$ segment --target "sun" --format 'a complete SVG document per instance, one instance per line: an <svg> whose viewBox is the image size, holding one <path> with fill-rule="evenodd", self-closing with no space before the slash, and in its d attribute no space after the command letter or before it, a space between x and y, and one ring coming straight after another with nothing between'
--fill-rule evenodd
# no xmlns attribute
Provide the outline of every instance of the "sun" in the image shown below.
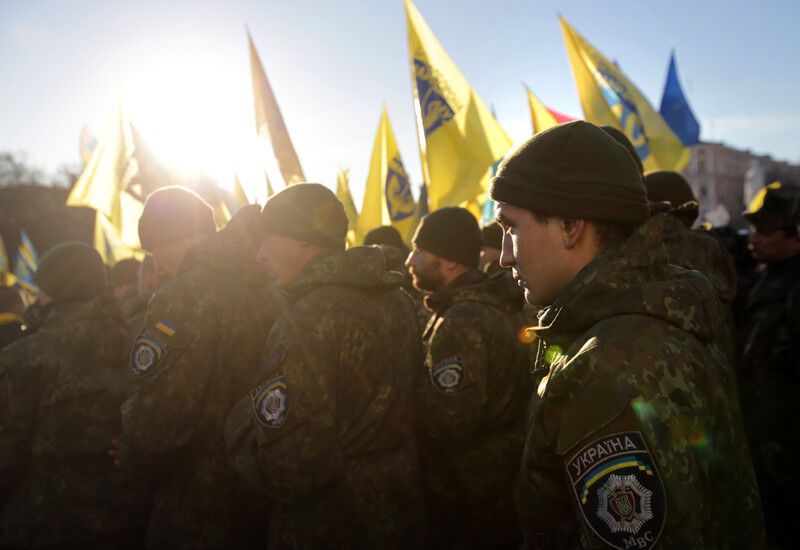
<svg viewBox="0 0 800 550"><path fill-rule="evenodd" d="M129 73L123 84L123 94L126 112L131 122L139 131L159 160L185 176L205 175L214 179L223 187L230 189L236 173L252 201L265 195L263 180L265 159L264 142L256 136L248 67L229 63L221 57L209 56L196 56L164 53Z"/></svg>

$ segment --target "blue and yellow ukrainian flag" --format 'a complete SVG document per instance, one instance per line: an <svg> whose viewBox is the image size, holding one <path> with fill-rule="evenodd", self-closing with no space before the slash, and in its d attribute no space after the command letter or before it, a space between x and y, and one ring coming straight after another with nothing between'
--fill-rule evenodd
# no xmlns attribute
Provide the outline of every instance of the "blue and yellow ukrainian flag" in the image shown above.
<svg viewBox="0 0 800 550"><path fill-rule="evenodd" d="M596 49L561 17L560 21L568 53L586 120L598 125L610 125L618 128L630 139L643 163L645 170L669 170L680 171L690 159L690 152L639 90L622 72L617 65L611 62Z"/></svg>
<svg viewBox="0 0 800 550"><path fill-rule="evenodd" d="M25 230L21 230L20 233L21 240L16 257L14 273L19 284L26 290L32 292L36 292L35 277L35 273L38 266L39 257L32 242Z"/></svg>

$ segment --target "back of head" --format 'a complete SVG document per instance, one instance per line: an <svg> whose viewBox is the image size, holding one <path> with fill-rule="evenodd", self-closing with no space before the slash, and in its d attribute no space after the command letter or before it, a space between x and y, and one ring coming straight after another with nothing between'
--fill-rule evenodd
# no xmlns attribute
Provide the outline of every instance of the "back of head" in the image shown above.
<svg viewBox="0 0 800 550"><path fill-rule="evenodd" d="M479 264L480 253L483 243L479 226L474 216L467 209L456 207L445 207L430 213L422 219L416 231L412 241L416 247L423 249L447 260L457 262L471 268L477 268Z"/></svg>
<svg viewBox="0 0 800 550"><path fill-rule="evenodd" d="M110 285L115 288L126 285L131 285L135 286L137 283L140 266L140 262L133 258L126 258L119 261L111 268L110 275Z"/></svg>
<svg viewBox="0 0 800 550"><path fill-rule="evenodd" d="M380 226L369 231L366 235L363 243L365 246L376 245L387 245L402 250L407 248L398 230L392 226Z"/></svg>
<svg viewBox="0 0 800 550"><path fill-rule="evenodd" d="M481 234L484 247L499 249L502 249L503 233L502 227L497 222L493 222L481 228Z"/></svg>
<svg viewBox="0 0 800 550"><path fill-rule="evenodd" d="M492 199L544 215L632 226L642 224L649 216L647 198L638 167L628 150L603 129L585 121L572 121L538 133L505 158L491 184L490 193Z"/></svg>
<svg viewBox="0 0 800 550"><path fill-rule="evenodd" d="M106 268L100 256L95 249L81 242L66 242L53 247L42 256L35 274L35 281L40 290L57 303L78 302L85 301L101 295L105 292L107 287L106 274Z"/></svg>
<svg viewBox="0 0 800 550"><path fill-rule="evenodd" d="M25 308L25 306L19 291L12 287L0 286L0 313L10 313L16 315L21 316Z"/></svg>
<svg viewBox="0 0 800 550"><path fill-rule="evenodd" d="M698 202L690 185L682 175L673 171L650 171L645 175L644 182L648 199L652 203L669 202L671 206L670 214L674 215L690 226L695 222L699 214Z"/></svg>
<svg viewBox="0 0 800 550"><path fill-rule="evenodd" d="M159 189L148 196L138 226L140 242L143 249L148 250L199 236L208 236L215 233L216 227L211 207L196 193L184 187L175 186Z"/></svg>
<svg viewBox="0 0 800 550"><path fill-rule="evenodd" d="M600 126L600 128L613 138L627 150L636 164L641 175L644 175L644 168L641 159L632 143L624 133L615 127L607 125Z"/></svg>
<svg viewBox="0 0 800 550"><path fill-rule="evenodd" d="M259 220L259 228L262 234L273 234L316 245L326 248L344 249L348 225L347 218L342 204L331 190L321 184L313 183L298 183L289 186L272 196L265 205Z"/></svg>

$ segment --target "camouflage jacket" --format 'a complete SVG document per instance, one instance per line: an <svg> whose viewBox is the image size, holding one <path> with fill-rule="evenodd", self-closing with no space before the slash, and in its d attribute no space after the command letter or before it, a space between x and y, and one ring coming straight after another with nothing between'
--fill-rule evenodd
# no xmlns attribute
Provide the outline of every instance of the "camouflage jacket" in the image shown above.
<svg viewBox="0 0 800 550"><path fill-rule="evenodd" d="M437 547L477 548L519 545L521 536L513 499L514 480L519 467L524 439L523 426L524 412L530 393L529 377L531 348L521 343L517 336L526 324L522 311L524 300L521 289L502 273L490 277L476 270L464 274L442 290L427 297L426 304L434 312L423 336L426 347L426 357L419 390L417 418L425 485L429 495L434 532L438 536Z"/></svg>
<svg viewBox="0 0 800 550"><path fill-rule="evenodd" d="M539 348L535 372L539 383L531 402L523 462L517 488L517 500L528 547L585 547L650 548L658 542L663 548L763 547L763 526L759 498L735 392L732 370L708 343L713 337L711 330L720 315L720 302L706 278L694 271L676 271L669 266L656 221L646 225L621 244L612 246L578 273L540 317Z"/></svg>
<svg viewBox="0 0 800 550"><path fill-rule="evenodd" d="M400 275L386 271L381 251L368 247L355 247L347 251L320 255L308 264L290 290L291 305L286 315L276 324L269 337L260 371L254 379L251 395L238 404L228 421L226 435L233 465L248 482L266 492L274 503L268 548L355 547L402 548L417 546L424 511L419 482L418 460L413 437L413 374L423 360L414 304L400 288Z"/></svg>
<svg viewBox="0 0 800 550"><path fill-rule="evenodd" d="M142 495L112 464L107 453L111 440L121 429L120 406L132 391L132 384L126 370L127 352L130 346L130 336L115 301L109 296L81 303L54 304L47 307L41 326L36 333L0 351L0 505L3 509L1 546L85 546L133 539L143 531L144 515Z"/></svg>
<svg viewBox="0 0 800 550"><path fill-rule="evenodd" d="M672 215L659 216L662 226L662 240L667 251L670 263L683 268L699 271L708 279L723 304L719 325L714 328L715 340L725 354L727 362L735 369L738 355L736 339L736 328L733 315L732 303L737 295L737 275L732 257L717 238L705 230L688 228L680 219Z"/></svg>
<svg viewBox="0 0 800 550"><path fill-rule="evenodd" d="M263 501L241 484L228 466L224 441L224 422L234 402L246 393L268 331L284 307L284 297L267 284L255 260L255 250L245 236L230 226L190 250L179 271L179 275L156 292L149 305L143 329L135 340L130 357L130 374L137 385L135 394L123 407L124 465L155 490L146 543L152 547L216 547L254 544L259 534Z"/></svg>
<svg viewBox="0 0 800 550"><path fill-rule="evenodd" d="M123 310L127 324L136 336L144 327L144 323L148 305L153 293L149 292L139 296L134 300L129 303L127 308Z"/></svg>

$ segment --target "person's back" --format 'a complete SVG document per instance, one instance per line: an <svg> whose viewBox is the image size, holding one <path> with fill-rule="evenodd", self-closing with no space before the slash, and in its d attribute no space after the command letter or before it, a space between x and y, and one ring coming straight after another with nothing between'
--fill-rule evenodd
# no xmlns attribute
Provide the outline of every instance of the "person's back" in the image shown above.
<svg viewBox="0 0 800 550"><path fill-rule="evenodd" d="M422 355L414 302L400 289L401 275L386 270L382 251L372 247L359 247L343 252L346 219L341 211L332 230L338 239L319 229L298 235L281 220L268 223L265 255L270 261L268 269L280 286L289 290L291 305L270 334L260 372L254 379L250 396L238 404L228 421L226 434L233 465L253 486L263 489L273 502L268 547L405 547L418 545L423 515L413 431L413 377ZM269 200L261 219L281 218L284 205L309 202L308 210L336 209L333 194L318 185L293 186ZM313 250L298 263L288 259L306 250ZM282 252L292 250L284 263ZM278 249L275 241L288 248Z"/></svg>
<svg viewBox="0 0 800 550"><path fill-rule="evenodd" d="M55 301L44 306L46 314L40 328L35 334L5 348L0 354L0 492L3 506L1 546L6 547L36 546L99 545L135 546L140 540L145 521L144 492L114 468L107 454L109 440L121 430L120 406L133 390L126 367L130 337L114 298L98 284L90 296L60 296L58 289L50 291L51 286L63 284L68 276L57 275L44 280L51 263L49 253L43 257L37 276L41 288L52 294ZM104 281L104 267L97 253L84 244L83 256L95 256L97 281Z"/></svg>

